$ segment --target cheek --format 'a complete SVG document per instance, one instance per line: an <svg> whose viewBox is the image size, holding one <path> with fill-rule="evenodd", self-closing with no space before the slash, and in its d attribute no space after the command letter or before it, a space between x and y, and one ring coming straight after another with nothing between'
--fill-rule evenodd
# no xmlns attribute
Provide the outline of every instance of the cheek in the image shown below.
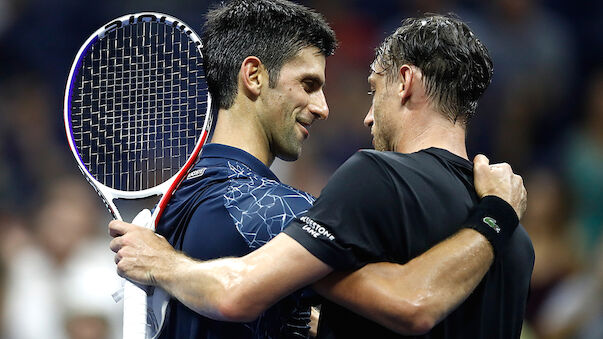
<svg viewBox="0 0 603 339"><path fill-rule="evenodd" d="M383 96L375 98L375 102L374 104L375 110L374 114L375 116L375 120L382 124L389 124L388 119L388 117L392 114L389 114L393 108L391 102L391 100L383 100L386 99Z"/></svg>
<svg viewBox="0 0 603 339"><path fill-rule="evenodd" d="M304 107L310 104L310 95L300 86L291 86L287 88L286 95L286 101L293 107Z"/></svg>
<svg viewBox="0 0 603 339"><path fill-rule="evenodd" d="M373 117L376 124L378 122L381 123L382 112L383 106L382 108L381 102L379 98L375 98L374 102L373 103Z"/></svg>

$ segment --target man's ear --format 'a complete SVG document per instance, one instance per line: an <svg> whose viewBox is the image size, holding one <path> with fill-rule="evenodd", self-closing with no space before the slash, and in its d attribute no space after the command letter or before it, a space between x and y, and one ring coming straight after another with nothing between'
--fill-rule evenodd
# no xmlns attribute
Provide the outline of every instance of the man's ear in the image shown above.
<svg viewBox="0 0 603 339"><path fill-rule="evenodd" d="M264 67L260 59L254 56L249 56L242 62L241 67L239 73L240 84L242 88L243 93L253 99L254 99L260 95L262 84L266 79L267 75Z"/></svg>
<svg viewBox="0 0 603 339"><path fill-rule="evenodd" d="M413 68L409 65L405 64L400 67L398 75L399 85L398 93L402 104L403 105L409 100L412 93L412 88L416 75Z"/></svg>

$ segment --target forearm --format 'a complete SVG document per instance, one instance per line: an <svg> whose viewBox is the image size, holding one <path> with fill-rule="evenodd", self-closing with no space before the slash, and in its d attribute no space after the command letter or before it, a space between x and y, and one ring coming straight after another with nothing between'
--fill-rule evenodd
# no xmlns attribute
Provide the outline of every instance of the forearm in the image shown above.
<svg viewBox="0 0 603 339"><path fill-rule="evenodd" d="M269 307L285 296L323 277L331 272L331 268L313 256L294 240L284 235L279 235L261 248L241 258L226 258L203 262L194 260L180 253L172 252L173 258L166 258L171 267L158 272L153 272L154 282L191 309L207 317L217 320L243 322L254 320Z"/></svg>
<svg viewBox="0 0 603 339"><path fill-rule="evenodd" d="M217 320L226 321L248 321L254 319L257 312L250 310L244 314L233 306L241 302L240 295L245 277L249 272L248 267L243 263L241 258L226 258L203 262L192 259L178 252L171 261L170 269L155 273L153 278L156 284L164 289L171 295L185 305L201 315Z"/></svg>
<svg viewBox="0 0 603 339"><path fill-rule="evenodd" d="M494 258L492 247L485 237L473 230L463 229L450 238L435 246L420 256L403 265L388 263L371 264L353 273L333 273L315 285L315 289L325 297L402 334L419 334L429 330L462 302L478 284L488 270Z"/></svg>

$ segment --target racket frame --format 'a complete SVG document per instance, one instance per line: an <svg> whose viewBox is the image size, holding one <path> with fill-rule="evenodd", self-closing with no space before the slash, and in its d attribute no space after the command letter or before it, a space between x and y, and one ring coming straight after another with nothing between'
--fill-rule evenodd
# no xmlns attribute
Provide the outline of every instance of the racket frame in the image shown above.
<svg viewBox="0 0 603 339"><path fill-rule="evenodd" d="M207 92L206 115L201 134L198 138L193 150L182 168L166 181L154 187L138 191L123 191L109 187L99 181L90 173L78 151L71 126L71 101L79 70L82 62L92 45L109 33L121 27L138 23L155 21L164 22L181 31L193 42L199 53L202 57L202 42L198 35L183 22L169 15L153 12L143 12L141 13L124 15L111 21L93 33L80 48L71 67L65 91L64 106L64 117L65 129L68 143L80 170L86 179L95 190L115 219L119 220L123 219L114 202L115 199L139 199L162 195L154 210L150 220L143 226L155 230L162 213L174 192L196 162L209 133L212 123L212 108L211 95ZM147 295L145 290L129 281L125 281L124 290L124 337L140 339L147 338L149 326L147 322L148 316ZM152 338L157 338L164 323L166 306L170 296L157 288L154 294L159 295L157 304L162 306L160 322L154 321L157 331Z"/></svg>
<svg viewBox="0 0 603 339"><path fill-rule="evenodd" d="M123 191L106 186L94 178L85 165L78 151L71 126L71 101L79 70L82 63L90 48L98 39L102 39L105 35L117 29L128 25L132 25L142 22L163 22L183 32L195 45L200 55L202 55L202 42L198 35L187 25L176 18L166 14L151 12L142 12L122 16L111 21L104 25L92 34L80 48L71 67L65 91L64 104L64 120L67 139L72 152L82 173L101 198L115 219L119 220L123 219L114 202L115 199L137 199L163 195L155 208L152 219L152 225L154 230L164 209L173 193L197 159L202 147L206 141L212 118L211 113L211 95L207 94L207 105L206 118L202 129L203 133L199 138L193 151L183 167L169 179L157 186L138 191Z"/></svg>

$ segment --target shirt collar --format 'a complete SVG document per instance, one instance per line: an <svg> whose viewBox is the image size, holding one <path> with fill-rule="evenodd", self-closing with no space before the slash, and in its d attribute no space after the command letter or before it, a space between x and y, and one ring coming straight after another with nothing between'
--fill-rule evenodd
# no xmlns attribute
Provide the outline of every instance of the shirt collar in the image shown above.
<svg viewBox="0 0 603 339"><path fill-rule="evenodd" d="M263 163L258 159L249 153L241 149L226 145L211 143L203 146L201 157L201 159L206 158L218 158L235 160L244 164L254 172L264 177L280 182L277 176Z"/></svg>

